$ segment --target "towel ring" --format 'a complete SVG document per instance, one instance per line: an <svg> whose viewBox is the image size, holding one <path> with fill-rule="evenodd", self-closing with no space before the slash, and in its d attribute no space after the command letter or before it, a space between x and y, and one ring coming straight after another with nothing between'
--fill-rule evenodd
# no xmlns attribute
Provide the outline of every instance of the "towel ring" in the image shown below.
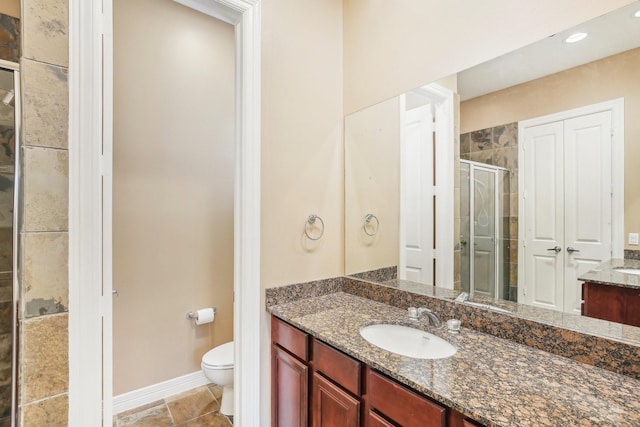
<svg viewBox="0 0 640 427"><path fill-rule="evenodd" d="M315 241L320 239L323 236L325 227L323 220L318 215L312 214L313 215L309 215L305 224L304 232L307 237L311 240ZM313 236L309 233L309 226L315 224L316 220L320 220L319 221L321 225L320 232L319 236L315 237L311 237Z"/></svg>
<svg viewBox="0 0 640 427"><path fill-rule="evenodd" d="M363 231L369 236L374 236L378 234L380 224L378 219L375 215L371 214L368 214L364 216ZM369 233L367 229L367 227L374 219L375 221L375 227L373 233Z"/></svg>

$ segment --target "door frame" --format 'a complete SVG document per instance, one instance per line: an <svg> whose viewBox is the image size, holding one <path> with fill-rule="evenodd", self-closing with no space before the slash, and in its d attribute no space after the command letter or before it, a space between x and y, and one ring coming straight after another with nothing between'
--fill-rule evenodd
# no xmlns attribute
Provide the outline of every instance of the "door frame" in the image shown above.
<svg viewBox="0 0 640 427"><path fill-rule="evenodd" d="M526 128L561 121L599 112L611 111L612 119L612 225L612 246L611 250L613 258L624 258L624 120L624 98L617 98L612 100L563 111L518 122L518 183L524 183L525 175L524 148L524 133ZM524 225L525 215L525 191L518 191L518 198L518 294L518 301L524 301L524 286L520 286L525 273L524 266L525 258L524 235L525 229Z"/></svg>
<svg viewBox="0 0 640 427"><path fill-rule="evenodd" d="M113 55L112 0L70 0L69 9L69 119L69 419L69 426L112 426L111 245L111 218ZM179 0L182 4L233 25L236 36L236 146L234 221L234 296L235 386L235 425L260 425L260 386L256 387L256 380L260 381L260 267L260 70L261 10L260 0Z"/></svg>
<svg viewBox="0 0 640 427"><path fill-rule="evenodd" d="M470 189L469 193L470 231L468 242L470 263L469 270L469 292L474 293L475 271L474 261L475 255L475 226L474 222L475 208L475 170L480 169L492 173L495 187L494 198L494 226L495 232L494 251L495 255L494 266L495 275L494 286L494 298L506 299L501 294L501 290L504 273L500 268L500 259L504 259L504 254L500 243L504 237L504 231L500 235L500 215L496 214L499 208L504 207L501 201L502 195L498 192L499 186L499 171L508 172L508 169L501 167L468 160L461 159L459 162L469 164L469 177Z"/></svg>
<svg viewBox="0 0 640 427"><path fill-rule="evenodd" d="M410 91L428 98L434 104L435 130L435 190L436 202L435 221L436 225L435 244L435 257L436 261L435 284L440 287L453 289L454 269L454 219L452 213L454 209L454 171L455 161L454 156L455 134L455 119L454 96L452 91L437 83L432 83ZM399 117L402 132L404 120L403 115L405 106L404 95L401 96ZM400 225L400 237L403 233L404 226L401 214ZM400 241L399 248L402 254L402 245ZM399 200L403 199L402 193Z"/></svg>

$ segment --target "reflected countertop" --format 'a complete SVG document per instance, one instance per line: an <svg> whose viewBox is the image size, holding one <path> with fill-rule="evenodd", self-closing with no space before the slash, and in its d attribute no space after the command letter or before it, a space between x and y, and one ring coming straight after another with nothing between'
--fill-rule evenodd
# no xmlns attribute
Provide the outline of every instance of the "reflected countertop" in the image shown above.
<svg viewBox="0 0 640 427"><path fill-rule="evenodd" d="M640 260L624 259L612 259L598 265L595 269L589 271L579 276L578 279L587 282L598 283L606 285L630 288L640 288ZM620 271L619 269L637 270L639 274L631 274Z"/></svg>
<svg viewBox="0 0 640 427"><path fill-rule="evenodd" d="M274 305L267 308L271 313L408 386L488 426L640 426L640 402L637 398L640 381L629 377L464 327L460 334L450 334L445 329L430 329L424 321L409 320L405 310L345 292L336 292ZM359 331L364 326L377 323L391 323L417 327L435 333L455 345L459 349L453 357L437 360L422 360L401 356L381 349L369 343L360 336Z"/></svg>

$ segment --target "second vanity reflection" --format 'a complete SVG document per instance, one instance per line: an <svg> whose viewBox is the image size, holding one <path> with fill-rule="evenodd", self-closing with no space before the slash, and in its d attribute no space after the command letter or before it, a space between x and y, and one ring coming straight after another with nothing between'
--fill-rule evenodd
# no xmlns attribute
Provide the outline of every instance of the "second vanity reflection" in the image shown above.
<svg viewBox="0 0 640 427"><path fill-rule="evenodd" d="M637 29L622 33L631 40L622 51L617 51L602 59L592 58L587 62L570 69L483 96L467 99L464 94L465 72L439 83L460 94L460 139L452 138L453 149L452 164L454 183L447 190L455 195L454 200L446 209L454 219L451 236L455 250L448 252L436 243L432 249L436 260L443 257L451 260L442 263L442 268L451 268L451 281L438 281L438 266L432 280L415 280L402 268L400 242L401 192L396 185L404 175L401 165L398 139L402 136L398 107L390 107L394 102L399 106L404 95L406 106L416 91L400 96L398 101L390 100L347 117L345 126L346 166L346 201L345 224L349 229L351 220L364 213L357 210L368 204L367 210L380 209L381 231L375 239L365 240L346 230L345 269L347 274L365 276L383 281L419 282L459 290L469 289L461 278L469 273L462 262L465 246L469 248L469 238L464 236L465 222L461 201L465 195L464 180L458 159L483 164L487 167L500 166L508 171L508 183L502 191L502 219L489 222L502 229L495 238L497 264L494 281L489 274L481 280L481 293L476 286L473 297L494 298L525 302L521 266L517 261L522 254L519 249L523 227L519 226L523 182L518 165L518 122L553 113L617 99L623 99L625 120L624 135L617 135L626 141L623 155L628 167L617 167L616 171L624 170L623 182L613 182L614 196L621 201L624 220L613 219L612 258L622 258L623 250L634 247L624 245L623 236L640 228L635 200L640 199L640 177L631 159L640 157L638 144L628 144L640 138L640 126L634 118L640 111L640 82L634 77L640 67L640 50L637 46L640 21L632 15L640 6L639 1L631 5L602 18L624 19L635 24ZM350 162L350 154L355 152L352 135L365 133L352 128L363 116L384 107L391 112L390 116L376 118L370 130L370 137L361 146L366 156L373 157L376 152L380 162L367 168L360 164L359 169L370 173L359 181L374 184L362 191L353 184L355 171ZM563 244L557 259L578 265L577 258L586 251L570 253L565 251L571 244ZM430 212L437 220L425 226L433 228L436 236L449 233L448 228L441 228L437 213ZM597 266L600 261L594 258L577 266L579 275ZM579 284L572 285L573 294L565 299L575 306L579 298ZM550 262L555 252L544 253L545 262ZM434 194L442 194L437 188L440 183L436 174ZM566 31L548 39L561 41ZM522 53L514 53L524 64ZM551 244L543 249L553 249L556 245ZM595 31L589 37L599 37ZM483 223L479 218L474 224Z"/></svg>

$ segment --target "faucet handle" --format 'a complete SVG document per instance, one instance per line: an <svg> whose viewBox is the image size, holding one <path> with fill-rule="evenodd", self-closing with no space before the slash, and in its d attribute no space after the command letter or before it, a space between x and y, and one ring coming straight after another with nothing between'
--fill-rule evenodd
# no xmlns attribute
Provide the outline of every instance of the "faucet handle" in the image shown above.
<svg viewBox="0 0 640 427"><path fill-rule="evenodd" d="M418 319L418 309L414 307L408 307L408 312L409 318L414 319L414 320Z"/></svg>

